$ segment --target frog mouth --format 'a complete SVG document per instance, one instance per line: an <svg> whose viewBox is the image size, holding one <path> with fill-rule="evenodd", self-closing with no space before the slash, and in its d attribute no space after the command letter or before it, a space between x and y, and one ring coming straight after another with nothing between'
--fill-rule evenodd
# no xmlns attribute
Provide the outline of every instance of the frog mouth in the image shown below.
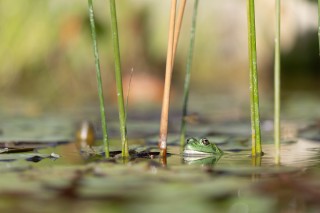
<svg viewBox="0 0 320 213"><path fill-rule="evenodd" d="M213 155L213 153L208 152L204 152L200 151L192 150L185 149L183 153L185 156L191 156L189 155L196 156L211 155Z"/></svg>
<svg viewBox="0 0 320 213"><path fill-rule="evenodd" d="M183 158L185 163L189 164L190 165L194 164L209 165L213 165L217 163L219 161L220 157L221 156L213 156L205 155L199 156L201 155L196 156L192 156L190 155L188 156L184 156Z"/></svg>

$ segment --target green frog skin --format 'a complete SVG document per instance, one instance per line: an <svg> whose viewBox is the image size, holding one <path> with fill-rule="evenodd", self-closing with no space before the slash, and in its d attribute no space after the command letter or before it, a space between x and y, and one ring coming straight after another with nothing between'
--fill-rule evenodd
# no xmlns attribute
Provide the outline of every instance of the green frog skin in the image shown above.
<svg viewBox="0 0 320 213"><path fill-rule="evenodd" d="M184 148L184 155L187 156L194 156L213 155L222 155L223 153L224 152L220 149L214 144L209 142L209 140L205 138L198 140L195 138L189 138L188 140L187 138L187 143Z"/></svg>

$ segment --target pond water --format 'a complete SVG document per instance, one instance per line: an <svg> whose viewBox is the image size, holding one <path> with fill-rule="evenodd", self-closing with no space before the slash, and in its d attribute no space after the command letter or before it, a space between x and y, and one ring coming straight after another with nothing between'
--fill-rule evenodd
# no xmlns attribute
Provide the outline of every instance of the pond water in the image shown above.
<svg viewBox="0 0 320 213"><path fill-rule="evenodd" d="M281 152L281 165L275 165L274 144L267 144L263 145L264 156L256 159L251 159L248 144L244 143L242 149L236 144L237 150L227 144L235 141L221 142L221 148L225 150L225 154L219 158L193 159L187 158L180 154L181 148L172 144L168 148L169 153L166 163L155 155L153 159L142 157L138 157L127 160L117 157L112 160L104 160L101 146L96 146L94 152L90 149L84 149L80 152L75 143L64 143L31 151L0 155L0 184L0 208L2 212L103 212L157 212L161 211L210 212L318 212L320 208L318 201L320 193L319 174L320 160L319 154L320 143L304 139L299 139L283 144ZM137 150L144 150L147 146L157 151L153 144L145 144L141 143L129 146ZM111 150L120 150L115 146L111 146ZM36 144L29 144L30 148ZM31 158L36 155L40 158Z"/></svg>
<svg viewBox="0 0 320 213"><path fill-rule="evenodd" d="M259 158L250 158L250 126L247 119L228 120L224 121L215 116L214 121L206 119L208 115L200 116L198 123L190 123L187 135L194 137L206 137L216 144L226 153L220 157L198 158L184 157L179 146L178 133L179 128L175 123L180 119L171 113L170 133L168 137L168 156L166 160L159 159L157 146L158 134L158 114L145 117L136 112L135 117L129 117L128 126L129 146L136 153L129 159L119 158L118 122L109 122L110 147L113 158L104 160L101 141L96 140L92 147L80 148L75 138L77 129L74 121L64 115L35 118L17 116L3 117L0 127L0 212L82 212L86 213L101 212L238 212L320 212L320 181L320 129L316 120L306 119L288 119L284 121L280 165L276 164L272 139L272 128L270 120L264 119L262 123L263 149L264 155ZM98 120L98 114L76 118L78 120L86 119ZM100 131L96 123L96 138L101 138Z"/></svg>

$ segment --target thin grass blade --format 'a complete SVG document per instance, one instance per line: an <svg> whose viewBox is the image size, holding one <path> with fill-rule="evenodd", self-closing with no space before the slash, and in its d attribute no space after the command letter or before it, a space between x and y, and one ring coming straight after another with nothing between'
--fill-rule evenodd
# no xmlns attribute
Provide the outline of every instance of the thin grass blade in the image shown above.
<svg viewBox="0 0 320 213"><path fill-rule="evenodd" d="M250 103L252 134L252 155L254 156L261 155L262 152L261 143L260 122L259 103L258 78L257 62L256 43L255 17L255 8L254 0L247 0L248 25L248 35L249 57L250 79Z"/></svg>
<svg viewBox="0 0 320 213"><path fill-rule="evenodd" d="M129 157L128 145L127 136L126 117L125 104L124 105L123 88L122 82L121 65L120 52L119 41L118 28L117 24L116 5L115 0L110 0L111 23L112 32L112 36L114 51L115 70L116 84L117 90L118 108L119 114L120 130L122 146L122 157L126 158Z"/></svg>
<svg viewBox="0 0 320 213"><path fill-rule="evenodd" d="M95 60L96 74L98 89L98 93L100 104L101 123L102 127L103 141L105 153L105 157L109 157L109 147L107 131L106 117L105 112L105 108L103 92L101 75L100 66L100 62L98 50L97 39L95 25L94 16L93 5L92 0L88 0L88 8L90 24L92 37L93 44L93 48Z"/></svg>
<svg viewBox="0 0 320 213"><path fill-rule="evenodd" d="M185 118L187 115L188 101L189 97L189 93L191 74L191 70L193 58L195 40L196 24L197 17L198 11L198 0L195 0L193 9L192 26L191 24L190 40L188 56L187 61L186 70L186 74L184 83L183 104L182 117L181 121L180 134L180 143L181 147L183 147L185 143L186 122Z"/></svg>
<svg viewBox="0 0 320 213"><path fill-rule="evenodd" d="M280 74L281 70L280 47L280 6L280 0L276 0L276 19L275 40L275 50L274 79L274 99L275 97L274 104L274 136L276 155L276 164L280 163Z"/></svg>

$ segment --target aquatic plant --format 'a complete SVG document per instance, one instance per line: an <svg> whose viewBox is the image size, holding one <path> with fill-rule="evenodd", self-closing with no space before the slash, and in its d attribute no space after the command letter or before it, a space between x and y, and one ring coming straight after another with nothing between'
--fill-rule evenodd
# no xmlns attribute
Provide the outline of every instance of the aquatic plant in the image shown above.
<svg viewBox="0 0 320 213"><path fill-rule="evenodd" d="M115 0L110 0L111 23L112 33L112 37L114 50L115 72L116 84L117 90L117 94L118 106L119 114L120 128L122 147L122 157L129 157L128 144L127 137L126 116L125 106L124 102L123 93L122 79L121 70L121 64L120 55L119 40L117 23L116 6Z"/></svg>
<svg viewBox="0 0 320 213"><path fill-rule="evenodd" d="M257 63L256 42L255 19L255 9L254 0L247 0L247 5L248 27L248 40L249 58L250 80L250 104L251 120L252 142L252 156L261 155L262 151L261 144L260 121L259 106L258 78Z"/></svg>
<svg viewBox="0 0 320 213"><path fill-rule="evenodd" d="M319 56L320 54L320 0L318 0L318 36L319 50Z"/></svg>
<svg viewBox="0 0 320 213"><path fill-rule="evenodd" d="M185 119L186 115L187 117L187 112L189 93L190 82L191 74L191 69L193 57L195 38L196 27L196 23L198 8L198 0L195 0L193 10L192 24L191 28L190 37L190 41L188 55L186 68L186 72L184 84L183 101L183 106L181 123L180 132L180 143L181 147L184 146L185 142L186 120Z"/></svg>
<svg viewBox="0 0 320 213"><path fill-rule="evenodd" d="M95 60L96 74L98 90L98 93L100 105L101 122L102 128L103 140L105 155L107 157L109 157L109 145L108 141L107 128L105 110L104 98L103 94L102 83L100 68L100 62L98 50L97 40L94 17L93 5L92 0L88 0L88 8L90 24L92 37L93 44L93 48Z"/></svg>
<svg viewBox="0 0 320 213"><path fill-rule="evenodd" d="M166 154L166 148L168 121L169 108L170 98L170 93L171 81L175 55L179 39L180 31L182 23L186 2L186 0L182 0L180 3L178 15L176 24L176 8L177 2L176 0L172 0L170 16L169 33L168 45L167 54L166 71L164 91L162 108L160 126L159 146L160 150L160 155L165 158Z"/></svg>
<svg viewBox="0 0 320 213"><path fill-rule="evenodd" d="M177 0L172 0L171 3L170 20L169 29L168 44L167 55L166 68L165 81L163 99L161 115L160 128L159 144L160 154L162 157L166 157L167 144L167 142L168 117L170 98L170 92L173 64L173 57L174 35L175 24L176 8Z"/></svg>
<svg viewBox="0 0 320 213"><path fill-rule="evenodd" d="M280 0L276 0L276 22L275 27L276 25L275 32L275 52L274 73L274 138L276 154L276 163L279 163L280 159L280 73L281 69L280 52Z"/></svg>
<svg viewBox="0 0 320 213"><path fill-rule="evenodd" d="M185 7L186 3L186 0L181 0L179 7L179 9L177 19L177 23L175 24L174 37L173 54L173 63L174 63L175 54L176 52L179 39L180 32L183 18L184 14ZM173 66L173 64L171 65Z"/></svg>

